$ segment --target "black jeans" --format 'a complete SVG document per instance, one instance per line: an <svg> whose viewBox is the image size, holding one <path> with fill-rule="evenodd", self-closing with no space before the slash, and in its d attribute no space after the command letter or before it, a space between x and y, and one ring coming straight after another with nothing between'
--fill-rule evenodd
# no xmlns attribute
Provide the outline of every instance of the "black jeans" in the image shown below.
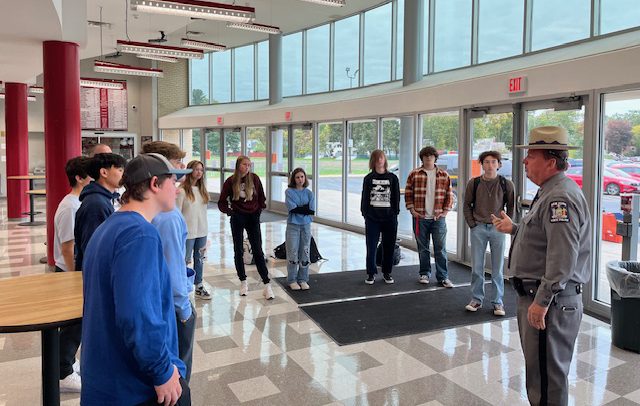
<svg viewBox="0 0 640 406"><path fill-rule="evenodd" d="M186 364L186 375L183 379L189 384L192 367L194 336L197 314L193 305L191 305L192 309L192 316L183 324L179 319L179 317L176 313L178 343L179 349L179 358Z"/></svg>
<svg viewBox="0 0 640 406"><path fill-rule="evenodd" d="M235 213L231 215L230 221L234 248L234 261L238 277L242 281L246 280L245 265L243 261L243 250L244 230L246 230L248 238L250 244L257 269L262 279L265 284L270 281L262 247L260 224L260 212L253 214Z"/></svg>
<svg viewBox="0 0 640 406"><path fill-rule="evenodd" d="M380 236L382 233L382 270L383 274L390 274L393 266L393 257L397 233L398 222L396 217L386 221L376 221L369 219L365 219L366 247L367 247L366 262L366 267L368 275L374 275L377 273L376 260L377 247Z"/></svg>
<svg viewBox="0 0 640 406"><path fill-rule="evenodd" d="M82 324L83 323L79 322L78 323L60 328L59 333L60 338L59 344L60 362L59 366L60 370L60 379L64 379L69 375L73 373L73 364L76 360L75 357L81 342ZM55 272L65 272L62 269L56 266L55 268Z"/></svg>

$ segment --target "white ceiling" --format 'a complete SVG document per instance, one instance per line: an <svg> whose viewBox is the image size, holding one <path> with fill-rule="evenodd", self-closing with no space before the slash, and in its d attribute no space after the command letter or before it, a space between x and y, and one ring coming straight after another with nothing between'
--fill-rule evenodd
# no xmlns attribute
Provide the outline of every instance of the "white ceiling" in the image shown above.
<svg viewBox="0 0 640 406"><path fill-rule="evenodd" d="M103 54L114 53L117 39L127 39L125 19L128 12L128 34L132 41L146 42L149 38L157 38L161 29L168 37L167 45L178 45L186 30L203 32L202 36L192 38L226 45L231 47L266 39L269 35L227 28L225 22L197 20L181 17L142 13L128 9L128 0L0 0L0 81L35 83L36 76L42 73L42 40L67 40L65 32L83 30L87 20L100 20L100 7L102 7L102 21L110 23L110 28L103 28ZM374 6L388 0L347 0L346 7L330 7L298 0L251 0L236 3L256 8L256 22L280 27L284 33L288 33L343 17ZM100 29L96 27L86 27L86 37L75 40L82 44L80 55L81 59L100 56ZM65 19L64 3L86 1L86 17L83 21L75 16ZM149 64L141 61L141 65Z"/></svg>

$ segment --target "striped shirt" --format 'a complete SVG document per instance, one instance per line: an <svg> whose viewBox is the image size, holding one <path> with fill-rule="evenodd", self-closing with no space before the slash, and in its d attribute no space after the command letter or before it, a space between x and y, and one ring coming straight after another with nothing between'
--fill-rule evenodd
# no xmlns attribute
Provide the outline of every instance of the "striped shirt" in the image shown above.
<svg viewBox="0 0 640 406"><path fill-rule="evenodd" d="M427 190L427 172L422 166L413 170L408 176L405 191L405 201L407 210L414 209L420 216L425 216L425 201ZM434 208L433 215L438 215L445 211L450 211L453 205L454 199L450 178L446 171L439 169L436 165L436 170Z"/></svg>

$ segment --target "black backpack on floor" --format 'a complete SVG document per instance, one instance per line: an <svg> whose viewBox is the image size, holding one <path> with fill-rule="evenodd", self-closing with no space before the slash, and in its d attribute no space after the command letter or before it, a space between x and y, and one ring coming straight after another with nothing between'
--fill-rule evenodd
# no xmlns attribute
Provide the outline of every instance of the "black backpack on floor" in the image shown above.
<svg viewBox="0 0 640 406"><path fill-rule="evenodd" d="M393 255L393 262L392 262L394 266L399 264L402 255L401 253L401 249L399 245L400 244L395 243ZM378 266L382 266L383 249L382 244L383 243L379 243L376 250L376 265Z"/></svg>
<svg viewBox="0 0 640 406"><path fill-rule="evenodd" d="M313 237L311 237L310 246L310 262L315 263L319 261L324 259L319 252L317 245ZM283 243L277 246L274 250L274 257L278 259L286 259L286 242Z"/></svg>

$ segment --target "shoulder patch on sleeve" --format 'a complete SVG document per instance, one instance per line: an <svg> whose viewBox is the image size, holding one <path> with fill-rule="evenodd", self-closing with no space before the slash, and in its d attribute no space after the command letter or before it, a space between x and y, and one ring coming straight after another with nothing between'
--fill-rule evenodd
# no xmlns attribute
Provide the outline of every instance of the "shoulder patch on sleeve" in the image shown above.
<svg viewBox="0 0 640 406"><path fill-rule="evenodd" d="M554 201L550 203L550 223L557 223L561 222L564 223L570 221L569 216L567 203L563 201Z"/></svg>

